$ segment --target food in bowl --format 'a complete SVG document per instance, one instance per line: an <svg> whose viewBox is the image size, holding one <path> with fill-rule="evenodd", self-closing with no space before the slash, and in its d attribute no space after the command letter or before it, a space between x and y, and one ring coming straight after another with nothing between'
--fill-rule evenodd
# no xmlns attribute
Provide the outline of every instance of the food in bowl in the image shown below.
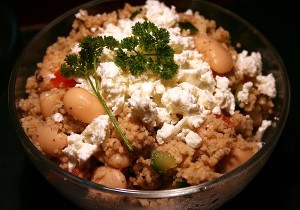
<svg viewBox="0 0 300 210"><path fill-rule="evenodd" d="M124 8L110 13L91 15L85 10L77 12L71 33L65 37L58 37L57 41L47 48L47 52L38 64L35 73L27 78L26 89L27 97L20 100L18 104L23 114L21 121L24 131L41 152L60 167L76 176L108 187L144 190L161 190L178 188L196 185L213 180L235 169L248 160L265 145L261 140L267 128L275 121L273 110L274 105L273 100L277 94L274 75L270 73L265 76L260 52L249 52L237 43L231 43L230 32L220 26L213 20L209 20L196 11L177 12L174 6L169 7L156 0L147 0L144 5L136 6L126 4Z"/></svg>

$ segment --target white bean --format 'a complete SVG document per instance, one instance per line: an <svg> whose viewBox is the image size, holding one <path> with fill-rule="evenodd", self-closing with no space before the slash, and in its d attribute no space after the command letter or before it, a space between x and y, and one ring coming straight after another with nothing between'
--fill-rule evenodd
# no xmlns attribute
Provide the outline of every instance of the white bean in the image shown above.
<svg viewBox="0 0 300 210"><path fill-rule="evenodd" d="M213 71L220 74L224 74L232 70L233 65L233 61L228 51L218 42L212 38L202 35L196 35L195 38L195 46L198 51L203 54L203 60L207 62L210 66Z"/></svg>
<svg viewBox="0 0 300 210"><path fill-rule="evenodd" d="M32 135L32 139L34 143L38 143L44 153L52 157L57 157L61 155L62 154L62 150L66 145L67 147L67 135L62 132L58 132L60 131L58 129L43 125L42 125L38 127L37 126L36 132Z"/></svg>
<svg viewBox="0 0 300 210"><path fill-rule="evenodd" d="M130 165L130 161L129 156L128 154L124 154L116 153L111 156L107 157L106 155L105 160L106 160L105 162L109 165L115 168L121 169L124 168L128 167Z"/></svg>
<svg viewBox="0 0 300 210"><path fill-rule="evenodd" d="M40 103L41 111L42 113L45 118L53 115L55 111L55 106L56 108L57 104L61 104L62 103L61 96L58 92L51 91L47 91L42 93L41 92L40 99Z"/></svg>
<svg viewBox="0 0 300 210"><path fill-rule="evenodd" d="M124 175L120 170L116 169L106 166L100 166L102 167L98 167L94 172L92 176L91 181L110 187L119 188L127 188L127 183L126 179Z"/></svg>
<svg viewBox="0 0 300 210"><path fill-rule="evenodd" d="M92 120L100 115L107 114L101 103L95 95L82 88L74 87L70 89L69 89L64 96L63 101L66 110L76 119L80 121L88 124L92 122Z"/></svg>
<svg viewBox="0 0 300 210"><path fill-rule="evenodd" d="M220 172L225 173L226 173L236 168L241 165L253 156L255 153L252 149L248 148L243 149L236 147L234 147L227 156L224 157L221 161L219 166Z"/></svg>

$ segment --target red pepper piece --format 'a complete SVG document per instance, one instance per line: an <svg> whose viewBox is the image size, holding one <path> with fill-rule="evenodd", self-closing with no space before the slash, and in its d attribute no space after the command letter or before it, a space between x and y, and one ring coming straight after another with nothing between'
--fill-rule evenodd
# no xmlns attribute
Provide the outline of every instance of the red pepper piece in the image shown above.
<svg viewBox="0 0 300 210"><path fill-rule="evenodd" d="M73 79L71 79L64 77L60 74L60 70L58 70L54 73L55 77L56 78L52 78L51 81L51 82L54 87L61 88L65 88L74 87L76 85L76 81Z"/></svg>

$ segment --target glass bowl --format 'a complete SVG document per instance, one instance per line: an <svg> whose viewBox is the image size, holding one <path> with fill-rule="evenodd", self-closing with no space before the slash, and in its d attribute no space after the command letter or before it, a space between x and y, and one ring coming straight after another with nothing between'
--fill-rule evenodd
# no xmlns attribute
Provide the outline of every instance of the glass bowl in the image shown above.
<svg viewBox="0 0 300 210"><path fill-rule="evenodd" d="M100 185L75 176L59 167L43 155L28 138L23 129L20 121L22 114L17 105L18 101L26 96L25 89L26 79L34 73L37 63L41 61L47 47L56 41L58 36L67 36L71 28L74 16L81 8L86 9L92 14L107 12L122 8L125 4L121 1L99 0L84 4L65 13L50 23L33 38L16 62L10 78L9 89L9 104L11 117L20 140L29 158L45 179L60 193L76 205L84 209L147 209L155 208L178 209L215 209L221 206L241 192L263 167L271 154L279 139L286 122L289 110L290 98L289 82L284 64L272 45L258 30L246 21L229 11L206 1L197 0L189 1L165 1L165 5L174 5L179 12L189 9L199 12L208 19L215 19L217 24L230 32L232 43L241 43L244 49L251 51L257 51L261 52L264 69L264 74L273 73L276 79L277 95L274 109L277 115L277 121L267 129L263 137L264 146L252 157L245 163L233 170L213 180L199 185L169 190L158 190L154 191L121 189L112 188ZM126 1L133 5L143 5L143 1Z"/></svg>

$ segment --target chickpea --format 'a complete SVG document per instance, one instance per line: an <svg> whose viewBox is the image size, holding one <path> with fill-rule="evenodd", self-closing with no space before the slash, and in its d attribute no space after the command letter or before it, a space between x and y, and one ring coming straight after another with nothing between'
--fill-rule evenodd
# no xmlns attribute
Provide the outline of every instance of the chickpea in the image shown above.
<svg viewBox="0 0 300 210"><path fill-rule="evenodd" d="M40 103L41 111L43 115L45 118L50 116L54 114L56 105L62 103L60 94L57 92L50 91L46 91L46 92L41 93L40 98Z"/></svg>
<svg viewBox="0 0 300 210"><path fill-rule="evenodd" d="M92 175L91 181L100 184L104 185L108 187L119 188L127 188L127 184L126 179L122 172L120 170L116 169L106 166L101 166L97 168L96 169ZM124 199L124 196L110 193L107 193L96 191L92 189L89 191L89 195L93 197L93 198L98 197L105 200L112 201L116 202L115 201Z"/></svg>
<svg viewBox="0 0 300 210"><path fill-rule="evenodd" d="M105 159L106 161L105 162L109 165L115 168L121 169L124 168L128 167L130 165L130 161L129 156L128 154L124 154L116 153L109 157L106 156Z"/></svg>
<svg viewBox="0 0 300 210"><path fill-rule="evenodd" d="M92 120L100 115L106 114L106 112L104 108L98 99L95 95L82 88L74 87L70 89L69 89L64 96L63 101L65 107L69 114L70 114L76 119L80 121L88 124L92 122Z"/></svg>
<svg viewBox="0 0 300 210"><path fill-rule="evenodd" d="M38 143L44 153L52 157L59 157L62 153L62 149L67 146L67 135L55 128L49 127L44 125L40 125L42 126L37 127L36 132L32 135L32 139L34 143Z"/></svg>
<svg viewBox="0 0 300 210"><path fill-rule="evenodd" d="M219 165L220 172L222 173L226 173L236 168L241 165L252 157L255 153L252 149L253 148L247 148L243 149L236 147L234 147L227 156L224 157L221 161Z"/></svg>
<svg viewBox="0 0 300 210"><path fill-rule="evenodd" d="M96 183L104 185L109 187L118 188L127 188L127 184L126 179L124 175L120 170L116 169L106 166L101 166L96 169L93 174L91 180L92 181Z"/></svg>
<svg viewBox="0 0 300 210"><path fill-rule="evenodd" d="M228 51L218 42L212 38L202 35L196 35L195 38L195 46L198 51L203 54L203 57L204 61L208 62L208 63L213 71L220 74L224 74L232 70L233 65L233 61Z"/></svg>

